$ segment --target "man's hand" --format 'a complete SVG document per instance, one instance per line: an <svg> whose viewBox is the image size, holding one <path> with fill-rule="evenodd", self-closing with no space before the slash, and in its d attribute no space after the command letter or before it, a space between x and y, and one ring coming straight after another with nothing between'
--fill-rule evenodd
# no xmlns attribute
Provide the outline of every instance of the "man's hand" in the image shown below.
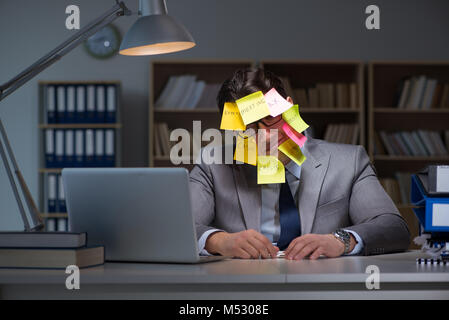
<svg viewBox="0 0 449 320"><path fill-rule="evenodd" d="M285 258L291 260L300 260L308 256L313 260L318 259L321 254L331 258L341 256L344 252L344 244L334 236L331 234L320 235L322 234L306 234L293 240L285 251ZM351 235L351 240L350 251L352 251L356 244L355 238Z"/></svg>
<svg viewBox="0 0 449 320"><path fill-rule="evenodd" d="M272 244L267 237L256 231L251 229L235 233L217 232L212 234L207 238L205 248L209 253L213 254L217 253L224 256L229 256L246 259L251 259L265 258L263 259L275 258L279 249Z"/></svg>

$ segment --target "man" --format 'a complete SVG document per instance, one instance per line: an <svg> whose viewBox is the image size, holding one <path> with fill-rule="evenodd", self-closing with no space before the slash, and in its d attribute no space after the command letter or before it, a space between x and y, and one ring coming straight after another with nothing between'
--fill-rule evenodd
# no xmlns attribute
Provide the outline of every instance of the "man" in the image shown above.
<svg viewBox="0 0 449 320"><path fill-rule="evenodd" d="M359 146L331 143L309 137L302 150L307 159L300 167L279 151L279 160L285 165L286 183L257 185L257 170L255 166L244 164L201 164L194 167L190 175L193 209L199 246L203 254L217 254L239 258L274 258L279 250L285 250L286 259L299 260L305 258L316 259L321 256L332 257L354 254L378 254L406 250L409 244L409 229L394 204L380 184L363 146ZM281 80L270 72L259 68L236 71L232 78L224 82L217 98L218 106L222 112L225 102L234 102L238 99L258 91L265 93L274 88L292 104L292 99L287 96ZM268 116L250 125L250 128L278 130L278 144L288 139L281 127L284 122L281 116L275 117ZM267 141L272 136L267 134Z"/></svg>

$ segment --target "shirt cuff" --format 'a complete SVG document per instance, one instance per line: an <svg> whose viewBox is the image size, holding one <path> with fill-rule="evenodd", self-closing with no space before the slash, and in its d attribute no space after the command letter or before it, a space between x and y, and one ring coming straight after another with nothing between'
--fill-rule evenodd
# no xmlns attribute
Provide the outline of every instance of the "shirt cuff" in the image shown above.
<svg viewBox="0 0 449 320"><path fill-rule="evenodd" d="M218 231L222 231L224 230L216 229L210 229L202 234L202 235L198 241L198 246L199 254L205 256L209 256L213 255L211 254L205 249L205 245L208 237L213 233Z"/></svg>
<svg viewBox="0 0 449 320"><path fill-rule="evenodd" d="M343 229L343 230L352 234L355 238L357 242L357 243L352 251L344 255L354 255L358 254L362 251L363 247L364 246L363 241L361 238L355 231Z"/></svg>

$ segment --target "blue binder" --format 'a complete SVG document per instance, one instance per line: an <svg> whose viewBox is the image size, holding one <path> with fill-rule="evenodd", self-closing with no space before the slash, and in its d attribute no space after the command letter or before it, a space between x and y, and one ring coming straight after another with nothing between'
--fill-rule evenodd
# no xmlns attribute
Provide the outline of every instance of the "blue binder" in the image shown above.
<svg viewBox="0 0 449 320"><path fill-rule="evenodd" d="M419 221L423 227L423 232L427 233L444 232L449 232L449 223L445 222L448 218L440 218L445 216L449 216L449 198L445 197L431 196L427 194L420 180L417 175L412 175L411 192L411 201L413 205L417 206L417 208L413 208L414 214L418 217Z"/></svg>

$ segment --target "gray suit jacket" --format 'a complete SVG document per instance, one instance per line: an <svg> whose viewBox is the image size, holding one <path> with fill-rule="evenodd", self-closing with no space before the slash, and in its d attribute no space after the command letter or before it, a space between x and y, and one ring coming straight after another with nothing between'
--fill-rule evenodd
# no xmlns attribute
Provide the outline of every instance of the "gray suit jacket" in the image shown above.
<svg viewBox="0 0 449 320"><path fill-rule="evenodd" d="M362 238L364 245L363 254L379 254L405 250L409 247L410 234L406 223L390 198L379 183L375 172L363 147L351 145L331 143L321 140L308 138L303 151L307 159L302 166L298 197L302 235L309 233L324 234L330 233L339 228L343 228L355 231ZM210 164L212 165L200 164L194 167L190 174L190 180L193 210L198 240L205 231L214 228L221 229L231 233L251 229L260 231L261 207L261 189L257 182L256 167L243 164Z"/></svg>

